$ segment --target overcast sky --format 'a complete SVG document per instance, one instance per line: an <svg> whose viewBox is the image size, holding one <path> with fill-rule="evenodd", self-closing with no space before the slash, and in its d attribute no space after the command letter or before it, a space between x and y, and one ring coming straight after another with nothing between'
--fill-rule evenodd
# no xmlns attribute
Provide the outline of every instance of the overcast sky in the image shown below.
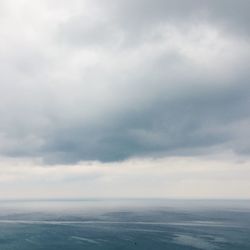
<svg viewBox="0 0 250 250"><path fill-rule="evenodd" d="M153 197L250 198L250 25L250 1L245 0L62 0L1 0L0 5L0 193L2 198L101 197Z"/></svg>

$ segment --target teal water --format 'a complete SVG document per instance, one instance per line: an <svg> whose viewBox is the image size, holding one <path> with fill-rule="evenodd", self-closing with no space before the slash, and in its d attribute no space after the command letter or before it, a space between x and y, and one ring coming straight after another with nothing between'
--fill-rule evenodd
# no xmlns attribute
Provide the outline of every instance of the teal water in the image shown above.
<svg viewBox="0 0 250 250"><path fill-rule="evenodd" d="M38 249L55 250L76 250L80 249L93 250L111 250L115 249L124 250L128 249L149 250L165 249L174 250L200 249L205 250L221 249L230 250L250 250L250 201L214 201L166 200L84 200L80 201L0 201L0 250L34 250Z"/></svg>

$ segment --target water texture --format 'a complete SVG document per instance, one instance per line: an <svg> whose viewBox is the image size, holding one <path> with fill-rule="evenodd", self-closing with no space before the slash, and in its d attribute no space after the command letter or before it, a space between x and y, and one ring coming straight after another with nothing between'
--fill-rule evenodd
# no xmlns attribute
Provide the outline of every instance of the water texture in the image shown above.
<svg viewBox="0 0 250 250"><path fill-rule="evenodd" d="M250 250L250 201L199 201L181 200L177 201L171 200L83 200L81 201L0 201L0 250L34 250L38 249L55 250L76 250L80 249L91 250L111 250L115 249L124 250L128 249L149 250L165 249L176 250L190 250L194 249L209 250Z"/></svg>

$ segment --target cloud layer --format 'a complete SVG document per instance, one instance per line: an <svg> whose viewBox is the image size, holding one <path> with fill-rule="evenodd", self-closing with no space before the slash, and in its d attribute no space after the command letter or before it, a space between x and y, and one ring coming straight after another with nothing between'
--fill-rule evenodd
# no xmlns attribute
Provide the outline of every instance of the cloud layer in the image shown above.
<svg viewBox="0 0 250 250"><path fill-rule="evenodd" d="M169 1L158 0L120 1L109 0L101 1L51 1L7 0L1 1L0 12L0 119L0 152L3 157L13 157L40 158L44 164L71 164L83 161L115 162L135 157L193 156L231 150L240 156L249 156L250 144L246 137L250 133L249 90L250 71L249 16L249 1Z"/></svg>
<svg viewBox="0 0 250 250"><path fill-rule="evenodd" d="M16 160L10 159L1 160L0 171L0 196L4 199L48 199L59 198L63 199L86 198L194 198L228 198L245 199L250 197L250 185L249 178L250 174L249 161L245 161L239 162L235 157L231 155L228 160L191 157L170 157L158 159L133 159L119 163L82 162L74 165L61 165L45 166L36 161L20 159Z"/></svg>

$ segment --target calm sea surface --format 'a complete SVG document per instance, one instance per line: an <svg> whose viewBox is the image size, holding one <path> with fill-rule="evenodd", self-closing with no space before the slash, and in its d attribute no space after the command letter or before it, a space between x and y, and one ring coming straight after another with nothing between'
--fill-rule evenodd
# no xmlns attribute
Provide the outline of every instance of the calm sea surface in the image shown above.
<svg viewBox="0 0 250 250"><path fill-rule="evenodd" d="M149 250L189 250L195 249L212 250L250 250L250 201L232 201L226 200L222 201L182 200L94 200L68 201L0 201L0 250L34 250L38 249L55 250L95 250L99 249L106 250L124 250L128 249Z"/></svg>

